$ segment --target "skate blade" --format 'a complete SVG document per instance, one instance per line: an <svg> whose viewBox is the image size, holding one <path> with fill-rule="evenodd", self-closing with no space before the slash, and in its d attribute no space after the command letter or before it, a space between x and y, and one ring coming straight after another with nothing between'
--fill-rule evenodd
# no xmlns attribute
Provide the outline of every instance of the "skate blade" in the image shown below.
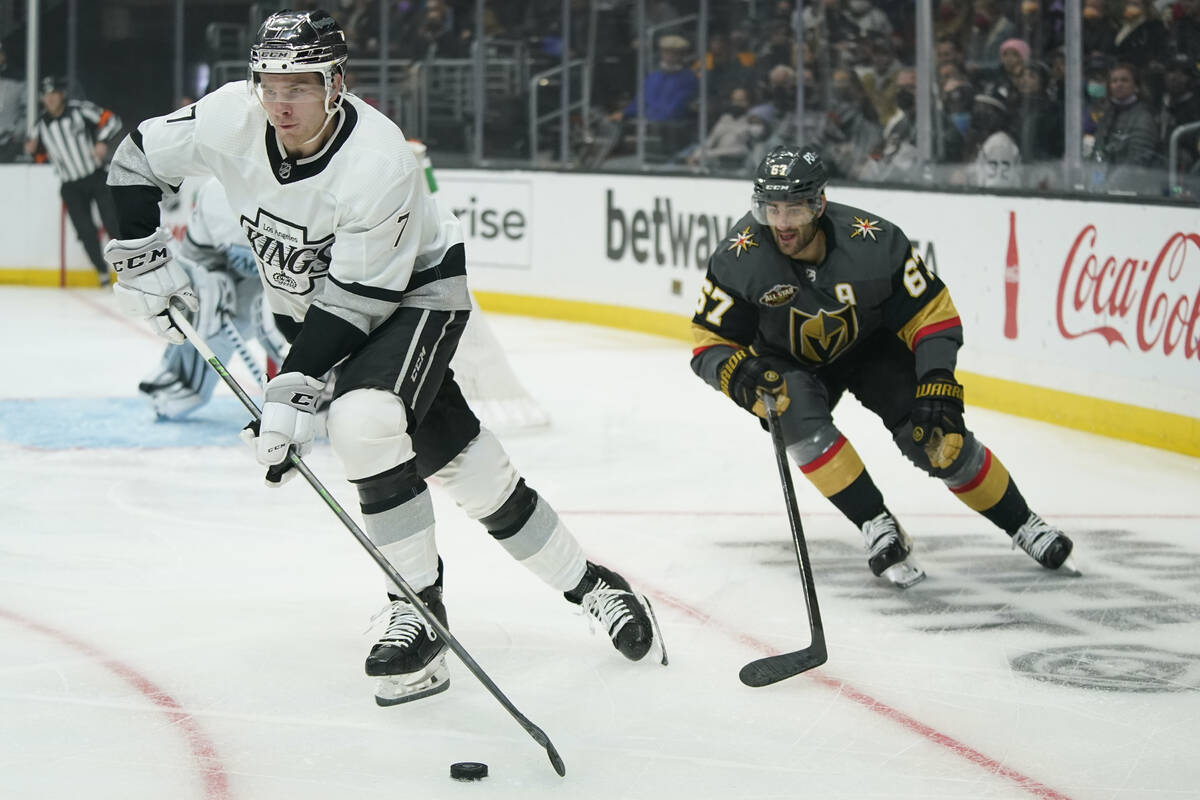
<svg viewBox="0 0 1200 800"><path fill-rule="evenodd" d="M923 580L927 577L925 572L910 555L906 560L893 565L885 570L881 576L899 588L904 589L908 588Z"/></svg>
<svg viewBox="0 0 1200 800"><path fill-rule="evenodd" d="M660 654L660 662L662 666L668 666L668 658L662 633L654 611L648 599L645 595L636 595L646 610L651 623L654 638L654 642Z"/></svg>
<svg viewBox="0 0 1200 800"><path fill-rule="evenodd" d="M440 693L449 688L449 673L442 653L421 672L402 675L380 677L377 685L375 699L378 706L388 707L409 702Z"/></svg>
<svg viewBox="0 0 1200 800"><path fill-rule="evenodd" d="M1082 577L1082 573L1075 564L1073 555L1071 555L1057 568L1056 572L1071 577Z"/></svg>

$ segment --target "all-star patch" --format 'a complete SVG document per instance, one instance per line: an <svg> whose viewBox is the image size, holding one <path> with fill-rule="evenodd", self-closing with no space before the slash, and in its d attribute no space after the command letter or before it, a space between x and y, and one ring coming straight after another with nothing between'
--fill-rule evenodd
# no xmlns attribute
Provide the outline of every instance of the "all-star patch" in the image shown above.
<svg viewBox="0 0 1200 800"><path fill-rule="evenodd" d="M758 243L754 241L754 235L750 233L750 225L734 237L726 240L732 243L728 249L735 251L735 256L739 258L742 253L747 251L751 247L759 247Z"/></svg>
<svg viewBox="0 0 1200 800"><path fill-rule="evenodd" d="M882 230L878 225L879 221L872 221L867 218L860 218L856 216L851 224L852 232L850 238L853 239L861 236L865 238L869 236L872 241L877 241L875 234Z"/></svg>
<svg viewBox="0 0 1200 800"><path fill-rule="evenodd" d="M788 303L800 289L797 286L785 284L778 284L763 294L760 299L760 303L767 306L774 307L782 306Z"/></svg>

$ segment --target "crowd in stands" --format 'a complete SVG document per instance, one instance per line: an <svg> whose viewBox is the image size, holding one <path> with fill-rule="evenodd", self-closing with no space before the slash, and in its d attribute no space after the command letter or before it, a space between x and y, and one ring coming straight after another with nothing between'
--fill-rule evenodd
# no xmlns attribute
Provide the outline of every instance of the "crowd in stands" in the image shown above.
<svg viewBox="0 0 1200 800"><path fill-rule="evenodd" d="M658 39L659 64L646 78L644 95L650 140L664 161L745 171L775 144L800 141L820 145L839 176L859 180L915 181L920 167L916 145L915 4L906 0L814 0L797 9L790 0L757 4L770 15L755 22L726 19L713 26L703 58L707 71L708 140L696 142L700 56L682 31ZM1064 0L935 0L933 27L935 37L933 148L937 182L990 187L1063 188L1065 108ZM1171 134L1177 127L1200 119L1200 0L1083 0L1083 54L1087 85L1081 116L1086 185L1097 190L1161 195L1166 189L1166 166ZM1200 174L1196 133L1180 139L1177 160L1182 173ZM804 113L796 113L796 80L803 80ZM803 14L803 42L794 41L796 13ZM614 117L627 120L635 106L630 100ZM690 144L676 149L683 132L691 135ZM668 17L692 10L679 6Z"/></svg>
<svg viewBox="0 0 1200 800"><path fill-rule="evenodd" d="M1200 118L1200 0L1082 0L1083 108L1066 110L1065 0L933 0L932 164L921 161L917 147L916 3L911 0L732 0L709 3L708 31L703 53L697 33L698 0L644 0L645 26L639 30L635 0L570 0L570 50L573 58L593 53L590 125L612 140L602 157L585 166L620 167L633 151L639 108L644 109L645 159L681 169L746 172L775 144L803 142L821 147L837 176L849 179L1052 190L1078 188L1155 195L1168 192L1166 170L1173 131ZM448 59L469 57L477 23L476 0L293 0L292 7L329 7L345 27L354 59ZM557 64L562 57L561 0L514 0L484 3L484 32L488 40L523 41L533 70ZM1200 136L1192 132L1178 138L1177 162L1188 195L1200 196ZM1071 113L1080 115L1084 172L1069 186L1063 168L1065 121ZM639 107L636 65L642 43L650 54ZM513 113L519 122L496 137L525 138L523 113ZM388 32L380 36L381 2L387 2ZM707 137L700 142L700 109L705 109ZM803 110L797 111L797 82L802 84ZM795 41L796 22L802 22L803 41Z"/></svg>

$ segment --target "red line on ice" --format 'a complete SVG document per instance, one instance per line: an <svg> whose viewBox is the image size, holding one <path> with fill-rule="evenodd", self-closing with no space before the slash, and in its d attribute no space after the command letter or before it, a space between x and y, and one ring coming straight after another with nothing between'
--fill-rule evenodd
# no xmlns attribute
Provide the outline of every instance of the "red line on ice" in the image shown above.
<svg viewBox="0 0 1200 800"><path fill-rule="evenodd" d="M1067 796L993 759L948 735L942 733L904 713L839 680L818 672L808 672L803 676L812 679L869 710L885 717L927 740L987 770L994 775L1005 778L1036 797L1052 800L1071 800ZM742 632L731 629L715 621L712 617L677 598L657 590L650 590L651 594L658 600L707 625L715 627L736 640L767 655L778 655L781 651L766 643Z"/></svg>
<svg viewBox="0 0 1200 800"><path fill-rule="evenodd" d="M226 800L231 797L226 773L212 742L191 715L185 712L178 702L152 681L130 666L105 654L97 648L64 632L7 610L0 608L0 616L26 628L58 641L86 655L132 685L145 697L162 711L184 734L204 785L204 797L208 800Z"/></svg>

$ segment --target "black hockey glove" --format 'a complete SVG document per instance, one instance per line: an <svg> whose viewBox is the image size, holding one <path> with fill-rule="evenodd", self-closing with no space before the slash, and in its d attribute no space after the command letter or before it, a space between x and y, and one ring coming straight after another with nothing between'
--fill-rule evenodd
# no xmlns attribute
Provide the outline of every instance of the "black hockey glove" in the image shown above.
<svg viewBox="0 0 1200 800"><path fill-rule="evenodd" d="M964 389L955 379L951 371L943 369L934 369L925 374L918 382L910 416L913 427L912 435L914 442L922 446L932 465L936 468L943 469L949 467L957 457L963 446L963 436L966 431L963 419L964 403Z"/></svg>
<svg viewBox="0 0 1200 800"><path fill-rule="evenodd" d="M719 373L721 391L739 405L762 419L767 415L760 395L765 393L775 395L777 412L782 414L789 405L786 382L781 374L764 359L753 355L750 350L743 348L734 352L721 366Z"/></svg>

